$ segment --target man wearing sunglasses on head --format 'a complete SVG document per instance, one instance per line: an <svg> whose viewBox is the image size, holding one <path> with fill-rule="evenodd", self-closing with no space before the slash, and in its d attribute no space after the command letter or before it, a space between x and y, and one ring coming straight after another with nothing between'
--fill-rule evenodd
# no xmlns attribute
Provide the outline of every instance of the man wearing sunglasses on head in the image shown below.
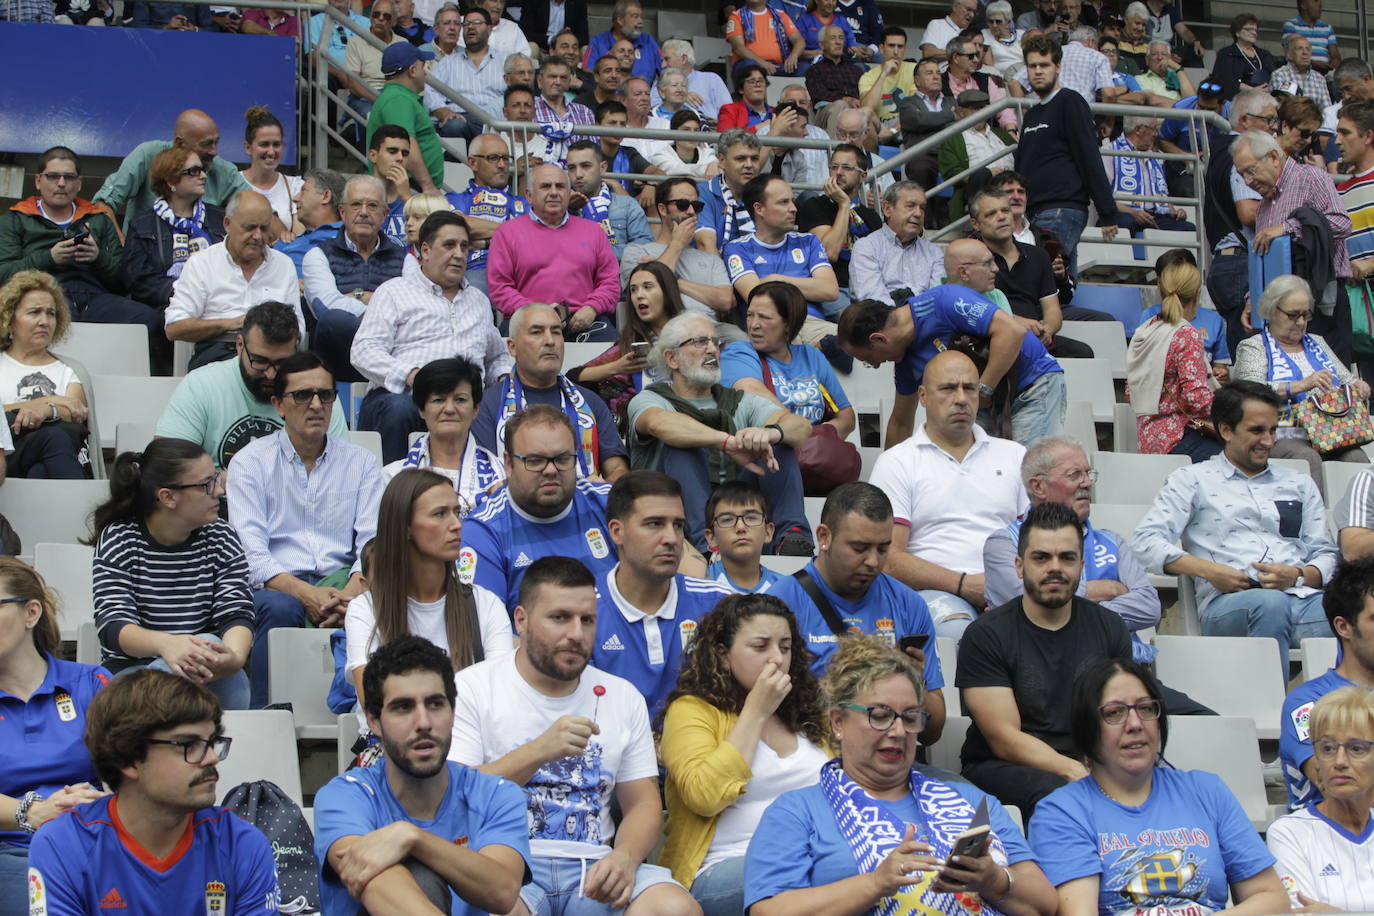
<svg viewBox="0 0 1374 916"><path fill-rule="evenodd" d="M232 740L223 734L221 705L205 687L166 671L144 670L117 678L94 698L86 713L85 743L99 778L114 793L77 807L43 827L31 845L28 880L30 912L58 916L79 916L121 910L133 913L277 913L279 891L272 848L262 832L227 809L214 806L218 788L217 764L228 756Z"/></svg>
<svg viewBox="0 0 1374 916"><path fill-rule="evenodd" d="M339 626L349 601L366 588L359 567L359 551L376 534L376 519L383 481L378 460L366 449L328 433L337 392L333 377L318 356L306 350L281 361L274 378L272 404L284 422L284 428L244 447L233 462L228 481L229 517L245 547L257 623L251 663L252 708L260 708L266 701L268 663L268 632L274 628L304 626L307 620L320 627Z"/></svg>

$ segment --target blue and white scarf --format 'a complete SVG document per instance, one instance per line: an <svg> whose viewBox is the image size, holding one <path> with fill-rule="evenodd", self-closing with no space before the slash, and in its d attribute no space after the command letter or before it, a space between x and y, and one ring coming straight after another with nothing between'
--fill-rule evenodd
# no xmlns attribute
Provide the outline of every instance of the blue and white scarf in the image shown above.
<svg viewBox="0 0 1374 916"><path fill-rule="evenodd" d="M1114 188L1117 192L1148 197L1160 197L1169 196L1162 161L1154 159L1145 159L1128 156L1112 157L1115 178ZM1124 134L1112 142L1111 149L1127 152L1138 152ZM1153 212L1167 212L1167 204L1134 201L1143 209Z"/></svg>
<svg viewBox="0 0 1374 916"><path fill-rule="evenodd" d="M780 50L787 46L786 30L779 10L770 3L765 9L771 20L778 46ZM755 39L755 13L746 6L738 10L744 39L746 44L752 44Z"/></svg>
<svg viewBox="0 0 1374 916"><path fill-rule="evenodd" d="M849 845L860 873L871 873L902 843L906 825L881 802L872 798L843 771L839 757L823 765L820 774L820 787L836 818L837 826ZM911 793L920 810L923 824L917 826L918 839L932 846L930 856L941 859L948 856L958 835L970 825L976 813L972 805L947 784L924 776L913 769L910 774ZM957 899L962 895L932 891L937 871L921 872L914 884L881 901L870 911L878 916L918 913L927 916L967 916L971 909ZM1003 866L1008 864L1005 848L994 831L989 849L994 861ZM1000 916L1000 912L983 900L980 912L986 916Z"/></svg>
<svg viewBox="0 0 1374 916"><path fill-rule="evenodd" d="M460 464L455 489L466 502L463 511L464 515L470 513L485 493L489 486L505 478L503 466L498 458L479 446L470 434ZM429 433L424 433L417 438L402 461L402 468L432 469L433 465L429 449Z"/></svg>
<svg viewBox="0 0 1374 916"><path fill-rule="evenodd" d="M577 435L576 447L579 464L578 477L583 478L599 473L599 440L595 414L577 386L561 373L558 378L563 409ZM504 455L504 429L510 418L527 406L525 394L517 373L513 371L501 378L501 397L499 411L496 422L496 439L499 457Z"/></svg>
<svg viewBox="0 0 1374 916"><path fill-rule="evenodd" d="M154 200L153 211L158 217L173 228L172 260L166 271L166 275L175 278L179 277L185 263L191 255L212 245L213 241L204 227L205 207L202 200L197 200L191 218L177 217L165 199L159 198Z"/></svg>
<svg viewBox="0 0 1374 916"><path fill-rule="evenodd" d="M751 212L735 197L721 175L712 180L719 182L723 203L723 213L725 221L724 237L718 240L718 247L722 249L727 242L754 233L755 227Z"/></svg>
<svg viewBox="0 0 1374 916"><path fill-rule="evenodd" d="M579 214L584 218L599 224L603 229L609 242L614 246L615 242L615 231L610 220L610 211L612 200L612 193L608 185L603 182L597 194L589 198Z"/></svg>
<svg viewBox="0 0 1374 916"><path fill-rule="evenodd" d="M1260 333L1266 351L1268 366L1268 381L1273 382L1290 382L1299 381L1304 377L1298 365L1278 344L1267 329ZM1314 372L1328 370L1334 378L1339 378L1340 373L1309 334L1304 334L1302 338L1303 351ZM1287 398L1287 402L1280 412L1279 422L1280 426L1293 426L1293 404L1306 400L1308 392L1294 392Z"/></svg>

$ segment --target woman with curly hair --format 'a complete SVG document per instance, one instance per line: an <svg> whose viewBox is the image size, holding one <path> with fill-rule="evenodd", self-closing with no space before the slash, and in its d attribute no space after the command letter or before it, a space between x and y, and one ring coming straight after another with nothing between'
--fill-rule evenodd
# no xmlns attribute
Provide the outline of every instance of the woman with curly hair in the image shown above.
<svg viewBox="0 0 1374 916"><path fill-rule="evenodd" d="M693 895L708 916L743 912L744 854L765 808L783 792L815 784L828 757L825 717L818 683L809 668L804 639L788 606L769 594L729 596L698 622L693 650L686 660L662 720L661 756L667 772L667 837L659 860Z"/></svg>

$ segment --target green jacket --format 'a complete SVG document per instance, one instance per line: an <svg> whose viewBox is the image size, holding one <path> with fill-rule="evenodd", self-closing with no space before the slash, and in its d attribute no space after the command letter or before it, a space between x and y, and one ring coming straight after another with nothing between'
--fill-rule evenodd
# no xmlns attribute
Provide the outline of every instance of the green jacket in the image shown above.
<svg viewBox="0 0 1374 916"><path fill-rule="evenodd" d="M115 213L124 212L123 223L126 233L134 218L152 209L156 197L150 185L150 167L154 158L172 145L169 141L153 140L141 143L122 160L117 170L109 175L94 196L94 201L108 204ZM206 204L224 207L233 194L248 187L237 166L226 158L216 156L211 162L206 175L206 191L203 199Z"/></svg>
<svg viewBox="0 0 1374 916"><path fill-rule="evenodd" d="M970 163L964 136L960 133L948 139L941 145L938 155L938 165L942 181L957 175L967 169ZM950 206L951 221L965 215L964 181L954 186ZM1010 146L1016 142L1010 133L995 125L989 125L989 129L1004 143Z"/></svg>
<svg viewBox="0 0 1374 916"><path fill-rule="evenodd" d="M418 153L436 186L442 188L444 176L444 159L443 150L428 112L424 106L420 94L393 79L384 85L375 102L369 117L367 127L367 144L370 149L372 137L377 128L383 125L394 124L404 128L414 139Z"/></svg>
<svg viewBox="0 0 1374 916"><path fill-rule="evenodd" d="M39 197L35 196L18 202L0 216L0 283L6 282L18 271L26 269L42 270L54 276L64 286L69 283L100 288L108 292L121 292L120 271L122 247L114 224L104 212L96 209L92 202L79 198L75 202L77 220L87 223L99 251L95 261L85 265L73 263L59 267L52 258L51 248L68 236L66 229L49 221L38 209Z"/></svg>

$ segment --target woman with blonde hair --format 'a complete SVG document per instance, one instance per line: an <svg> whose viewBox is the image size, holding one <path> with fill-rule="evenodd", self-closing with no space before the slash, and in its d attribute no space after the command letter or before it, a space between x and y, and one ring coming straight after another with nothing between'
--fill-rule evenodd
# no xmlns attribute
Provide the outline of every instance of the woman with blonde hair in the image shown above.
<svg viewBox="0 0 1374 916"><path fill-rule="evenodd" d="M1189 323L1199 308L1202 280L1199 269L1181 257L1163 268L1157 281L1162 300L1160 314L1136 330L1129 347L1127 361L1128 397L1136 413L1140 453L1187 455L1195 463L1207 460L1221 451L1222 443L1211 430L1209 422L1215 381L1211 373L1200 333Z"/></svg>
<svg viewBox="0 0 1374 916"><path fill-rule="evenodd" d="M402 276L420 275L418 239L420 228L426 218L433 213L444 211L452 212L455 208L444 194L433 192L412 195L405 203L403 209L406 233L407 251L402 270Z"/></svg>

